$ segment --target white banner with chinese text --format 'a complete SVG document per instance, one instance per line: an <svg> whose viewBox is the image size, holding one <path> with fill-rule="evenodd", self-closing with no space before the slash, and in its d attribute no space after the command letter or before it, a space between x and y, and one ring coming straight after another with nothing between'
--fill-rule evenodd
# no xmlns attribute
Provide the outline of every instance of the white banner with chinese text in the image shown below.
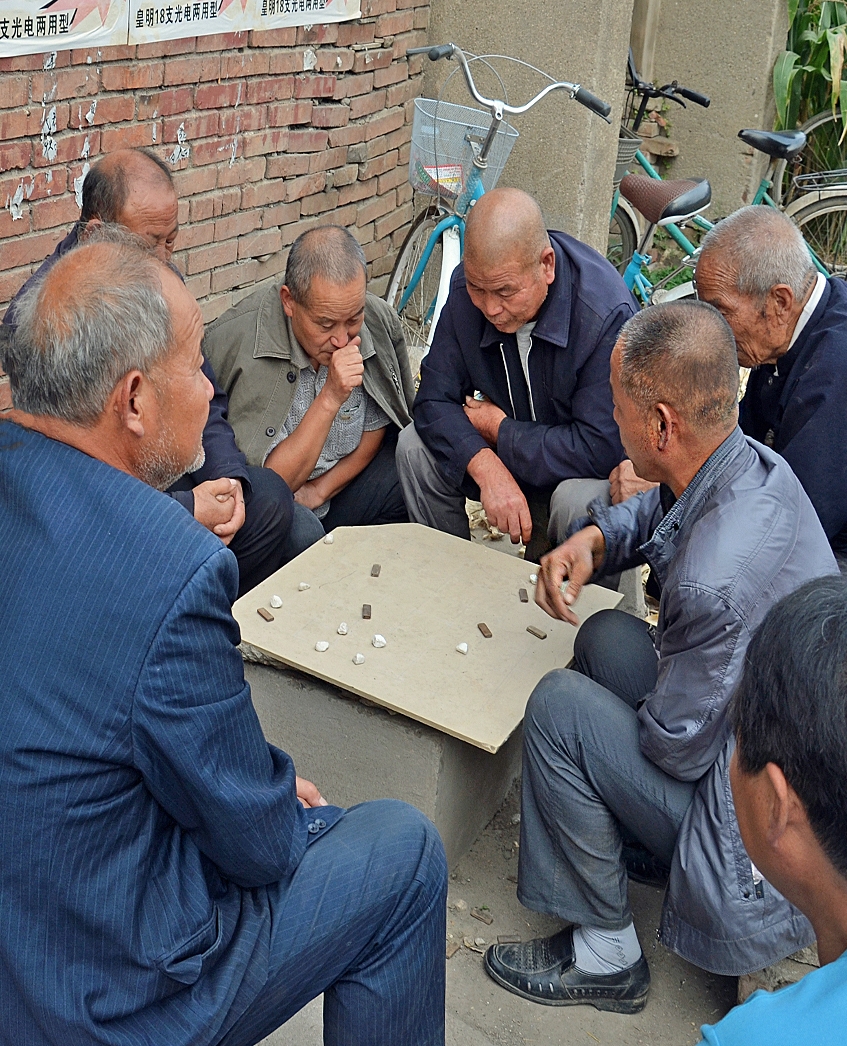
<svg viewBox="0 0 847 1046"><path fill-rule="evenodd" d="M354 19L361 15L360 0L0 0L0 57L81 48L146 43L249 30L273 29L292 26L324 24Z"/></svg>

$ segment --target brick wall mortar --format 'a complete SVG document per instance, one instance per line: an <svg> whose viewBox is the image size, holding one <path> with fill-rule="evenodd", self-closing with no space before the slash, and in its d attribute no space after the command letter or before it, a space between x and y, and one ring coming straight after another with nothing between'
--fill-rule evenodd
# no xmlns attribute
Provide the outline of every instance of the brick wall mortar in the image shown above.
<svg viewBox="0 0 847 1046"><path fill-rule="evenodd" d="M86 167L106 152L127 145L148 145L171 165L180 199L181 232L176 258L208 321L259 287L280 277L289 244L306 228L332 221L347 225L365 247L376 289L380 288L412 214L406 181L411 122L408 101L421 91L420 61L407 62L404 48L425 43L430 0L362 0L362 18L352 23L167 42L163 45L60 51L51 69L46 54L0 60L0 315L13 295L67 231L78 215L75 191ZM10 406L8 382L0 369L0 413ZM317 56L315 68L303 69L307 48Z"/></svg>

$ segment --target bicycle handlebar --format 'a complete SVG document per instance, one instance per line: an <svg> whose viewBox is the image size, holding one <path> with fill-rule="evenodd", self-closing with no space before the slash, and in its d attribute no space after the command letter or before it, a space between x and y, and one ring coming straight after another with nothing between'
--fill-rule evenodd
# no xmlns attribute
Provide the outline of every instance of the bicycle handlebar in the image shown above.
<svg viewBox="0 0 847 1046"><path fill-rule="evenodd" d="M523 106L510 106L501 100L486 98L479 93L472 76L465 54L457 45L451 43L440 45L407 49L407 56L426 53L432 62L444 58L457 58L461 66L469 90L474 99L493 113L499 121L504 113L519 114L526 112L552 91L558 89L566 90L571 97L608 122L611 106L577 84L566 82L553 82L547 86Z"/></svg>
<svg viewBox="0 0 847 1046"><path fill-rule="evenodd" d="M573 97L584 106L605 119L608 117L611 111L611 107L609 103L603 101L579 85Z"/></svg>
<svg viewBox="0 0 847 1046"><path fill-rule="evenodd" d="M687 88L682 87L678 87L676 92L683 97L705 108L710 106L711 99L707 96Z"/></svg>

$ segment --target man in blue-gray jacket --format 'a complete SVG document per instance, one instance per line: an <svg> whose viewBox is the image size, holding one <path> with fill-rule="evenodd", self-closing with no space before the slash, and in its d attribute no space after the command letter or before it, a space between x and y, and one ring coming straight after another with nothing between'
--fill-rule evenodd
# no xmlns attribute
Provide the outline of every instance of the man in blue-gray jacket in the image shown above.
<svg viewBox="0 0 847 1046"><path fill-rule="evenodd" d="M576 636L574 668L548 672L530 696L524 726L519 899L530 908L554 914L569 924L550 938L516 945L494 945L486 955L486 969L497 982L527 999L554 1005L585 1003L616 1012L637 1013L646 1004L650 979L630 910L622 845L633 838L672 870L659 933L665 946L713 973L737 975L761 968L811 942L809 922L753 869L741 843L728 778L733 739L726 706L742 672L749 637L774 603L807 581L836 571L835 561L809 499L784 459L744 435L737 425L738 370L732 333L717 311L702 302L681 302L651 307L627 322L611 357L611 384L622 441L638 474L658 485L613 507L596 507L567 542L543 558L535 598L552 616L575 622L573 606L582 585L593 577L649 563L663 588L657 627L616 610L593 615Z"/></svg>
<svg viewBox="0 0 847 1046"><path fill-rule="evenodd" d="M466 226L464 262L455 271L430 351L422 363L420 388L414 406L414 425L403 430L396 455L409 515L416 522L468 538L465 496L482 501L488 520L515 541L529 542L532 526L529 501L550 504L549 539L555 544L564 539L569 524L596 495L609 499L609 475L623 457L609 391L609 358L620 327L635 311L635 303L616 270L594 250L565 234L546 230L539 206L529 195L517 189L497 189L478 200L470 214Z"/></svg>
<svg viewBox="0 0 847 1046"><path fill-rule="evenodd" d="M243 673L237 625L229 612L239 578L234 554L161 489L203 461L202 435L214 389L203 371L201 311L177 275L135 244L91 242L68 253L19 303L17 336L3 352L16 410L0 424L0 533L4 558L0 594L0 1045L11 1046L252 1046L322 992L326 1046L443 1046L446 870L438 833L422 814L402 803L384 800L344 810L327 804L314 785L297 777L291 758L265 741Z"/></svg>

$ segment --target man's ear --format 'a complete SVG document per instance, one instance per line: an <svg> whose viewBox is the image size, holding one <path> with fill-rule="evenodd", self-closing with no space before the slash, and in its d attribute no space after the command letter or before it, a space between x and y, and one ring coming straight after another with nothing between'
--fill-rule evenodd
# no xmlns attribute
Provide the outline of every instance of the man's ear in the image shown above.
<svg viewBox="0 0 847 1046"><path fill-rule="evenodd" d="M286 315L291 318L293 314L294 300L289 289L286 285L282 285L280 289L280 296L283 309Z"/></svg>
<svg viewBox="0 0 847 1046"><path fill-rule="evenodd" d="M788 827L799 819L807 820L804 808L796 793L787 780L782 770L777 764L770 762L765 765L763 780L768 813L767 838L772 847L777 848Z"/></svg>
<svg viewBox="0 0 847 1046"><path fill-rule="evenodd" d="M659 401L651 412L650 421L651 436L656 450L664 452L669 449L671 440L677 433L677 415L673 408Z"/></svg>
<svg viewBox="0 0 847 1046"><path fill-rule="evenodd" d="M110 396L109 411L120 427L138 439L143 438L145 434L145 424L148 407L148 400L151 395L155 395L155 390L147 377L137 369L128 372L120 380Z"/></svg>
<svg viewBox="0 0 847 1046"><path fill-rule="evenodd" d="M791 323L796 304L796 300L792 290L788 285L778 284L769 289L767 301L767 308L774 320L782 327L786 327Z"/></svg>
<svg viewBox="0 0 847 1046"><path fill-rule="evenodd" d="M542 271L542 277L548 286L551 285L555 278L555 253L552 247L548 245L542 252L540 260Z"/></svg>

